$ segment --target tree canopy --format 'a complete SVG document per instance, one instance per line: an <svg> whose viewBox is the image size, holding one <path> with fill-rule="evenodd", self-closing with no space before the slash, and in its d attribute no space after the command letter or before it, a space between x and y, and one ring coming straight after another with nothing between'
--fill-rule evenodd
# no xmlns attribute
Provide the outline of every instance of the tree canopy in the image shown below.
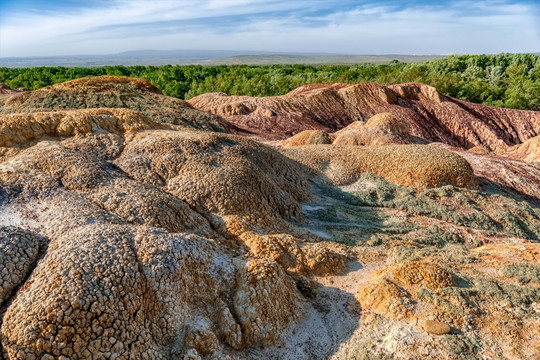
<svg viewBox="0 0 540 360"><path fill-rule="evenodd" d="M188 65L137 66L69 67L0 68L0 81L13 88L23 87L32 90L81 77L105 75L129 76L146 79L159 88L167 95L185 99L209 92L222 92L233 95L266 96L282 95L302 85L313 83L363 83L370 82L384 84L411 82L425 83L434 86L443 94L464 100L483 104L521 109L540 110L540 56L532 54L498 54L496 55L471 55L451 56L420 63L404 63L394 60L387 64L327 65L225 65L214 66Z"/></svg>

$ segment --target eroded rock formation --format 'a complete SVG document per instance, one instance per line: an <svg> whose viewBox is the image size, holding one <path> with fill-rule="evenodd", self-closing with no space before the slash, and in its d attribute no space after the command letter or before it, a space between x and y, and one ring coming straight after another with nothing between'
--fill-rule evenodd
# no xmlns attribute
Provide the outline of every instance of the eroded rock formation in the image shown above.
<svg viewBox="0 0 540 360"><path fill-rule="evenodd" d="M229 97L223 94L202 95L191 102L211 115L179 100L165 97L148 82L131 78L101 77L74 81L35 91L1 97L0 133L0 359L115 359L406 358L448 359L479 358L535 359L540 349L540 248L540 166L535 159L538 113L482 107L447 98L426 85L308 85L279 98ZM283 150L242 136L194 128L255 134L267 140L310 129L287 140Z"/></svg>

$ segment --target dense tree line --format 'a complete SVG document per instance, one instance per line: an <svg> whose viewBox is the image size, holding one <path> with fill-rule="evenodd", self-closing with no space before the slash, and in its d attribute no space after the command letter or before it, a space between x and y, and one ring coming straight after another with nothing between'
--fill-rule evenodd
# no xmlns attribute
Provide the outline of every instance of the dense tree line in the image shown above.
<svg viewBox="0 0 540 360"><path fill-rule="evenodd" d="M170 65L156 66L107 66L91 68L44 67L26 68L0 68L0 80L13 88L23 87L30 90L81 77L104 75L121 75L147 79L167 95L187 99L206 92L224 92L228 94L257 96L280 95L304 84L341 82L346 83L360 83L371 82L383 84L410 82L419 82L432 85L444 94L477 103L514 108L540 110L540 56L531 54L500 54L496 55L472 55L452 56L421 63L401 63L395 60L387 64L377 65L369 64L347 65L279 65L261 66L239 65L203 66L199 65L175 66Z"/></svg>

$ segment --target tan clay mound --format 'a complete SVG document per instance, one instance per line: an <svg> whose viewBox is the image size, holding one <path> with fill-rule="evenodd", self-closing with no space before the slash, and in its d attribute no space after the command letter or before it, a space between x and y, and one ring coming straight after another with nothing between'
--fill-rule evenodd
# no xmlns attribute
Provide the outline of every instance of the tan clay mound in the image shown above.
<svg viewBox="0 0 540 360"><path fill-rule="evenodd" d="M422 286L431 289L438 289L453 286L457 286L451 274L445 270L434 264L420 261L411 261L394 266L387 269L387 273L397 282L406 286Z"/></svg>
<svg viewBox="0 0 540 360"><path fill-rule="evenodd" d="M68 110L100 108L125 108L141 112L154 122L163 123L170 123L200 129L227 132L235 128L217 116L194 109L190 104L183 100L162 95L160 91L145 80L126 77L106 76L83 78L32 91L5 96L0 98L0 114L18 113L45 112Z"/></svg>
<svg viewBox="0 0 540 360"><path fill-rule="evenodd" d="M146 80L137 78L118 76L109 76L86 77L73 80L61 83L51 86L51 89L63 91L71 91L78 88L91 87L107 89L108 86L110 90L114 84L128 84L132 85L138 89L153 92L162 95L161 91Z"/></svg>
<svg viewBox="0 0 540 360"><path fill-rule="evenodd" d="M258 258L270 259L280 264L290 273L300 275L307 275L311 274L323 276L337 273L345 267L349 256L348 250L346 246L331 242L308 243L304 243L287 234L270 235L262 236L252 232L245 232L239 238L254 256Z"/></svg>
<svg viewBox="0 0 540 360"><path fill-rule="evenodd" d="M410 135L405 123L397 116L390 113L382 113L376 115L371 118L364 124L361 122L355 122L340 130L335 133L335 139L333 143L337 145L373 145L396 144L403 144L414 143L415 141Z"/></svg>
<svg viewBox="0 0 540 360"><path fill-rule="evenodd" d="M62 235L52 238L47 254L34 270L30 278L14 299L4 315L0 336L4 353L7 358L50 358L49 354L75 359L114 355L120 358L170 359L172 354L177 357L192 355L223 358L221 351L224 345L237 349L247 346L266 345L276 341L291 322L303 316L303 304L294 282L276 263L269 260L245 260L234 257L205 238L166 233L150 228L98 223L80 226Z"/></svg>
<svg viewBox="0 0 540 360"><path fill-rule="evenodd" d="M32 269L32 265L38 258L41 244L40 237L35 233L11 226L0 226L0 272L2 276L0 283L0 305L2 305L12 290L23 284L25 279Z"/></svg>
<svg viewBox="0 0 540 360"><path fill-rule="evenodd" d="M483 146L475 146L467 150L468 151L475 154L483 154L483 155L491 153L490 152L490 150Z"/></svg>
<svg viewBox="0 0 540 360"><path fill-rule="evenodd" d="M477 188L477 181L472 169L468 162L460 156L450 151L426 145L386 145L367 147L355 147L331 145L311 145L282 150L284 154L316 171L324 174L328 182L338 186L350 184L356 181L362 173L368 172L382 177L393 183L421 190L426 188L450 185L467 188Z"/></svg>
<svg viewBox="0 0 540 360"><path fill-rule="evenodd" d="M540 135L540 113L535 111L526 111L493 107L471 103L444 96L430 85L412 83L383 86L376 84L313 84L302 86L283 96L269 97L228 96L222 93L200 95L188 101L195 107L222 116L237 127L266 140L283 140L304 130L315 129L333 133L356 121L364 122L378 113L391 113L403 119L412 136L467 149L476 146L484 146L490 150L504 151L509 147L523 142L532 137Z"/></svg>
<svg viewBox="0 0 540 360"><path fill-rule="evenodd" d="M0 114L0 147L22 146L30 142L39 140L46 137L64 137L83 136L93 134L108 133L123 136L127 133L154 128L163 128L161 124L154 123L143 114L136 111L121 109L96 109L50 112L41 112L25 114Z"/></svg>
<svg viewBox="0 0 540 360"><path fill-rule="evenodd" d="M445 270L434 264L420 261L412 261L403 263L385 268L373 274L370 282L366 285L361 287L356 294L358 300L367 311L368 309L388 318L402 320L407 319L412 320L426 316L425 309L420 308L414 303L417 299L417 291L422 288L433 289L441 289L456 286L455 282L451 274Z"/></svg>
<svg viewBox="0 0 540 360"><path fill-rule="evenodd" d="M383 134L393 134L404 137L408 135L409 132L404 121L397 116L391 113L381 113L375 115L366 122L365 127L371 129L379 131Z"/></svg>
<svg viewBox="0 0 540 360"><path fill-rule="evenodd" d="M172 232L192 232L204 236L216 236L205 218L194 211L184 202L167 193L161 189L147 186L131 179L111 164L108 160L101 157L100 148L90 151L74 147L70 138L66 145L53 142L42 142L3 162L0 168L0 185L10 188L24 188L34 193L46 193L58 187L76 193L84 199L105 209L131 223L159 227Z"/></svg>
<svg viewBox="0 0 540 360"><path fill-rule="evenodd" d="M540 136L537 136L530 139L519 145L513 146L507 154L512 157L525 161L530 162L540 162Z"/></svg>
<svg viewBox="0 0 540 360"><path fill-rule="evenodd" d="M321 130L305 130L289 138L282 143L282 148L287 148L296 146L318 144L331 144L333 140L332 135L329 134Z"/></svg>

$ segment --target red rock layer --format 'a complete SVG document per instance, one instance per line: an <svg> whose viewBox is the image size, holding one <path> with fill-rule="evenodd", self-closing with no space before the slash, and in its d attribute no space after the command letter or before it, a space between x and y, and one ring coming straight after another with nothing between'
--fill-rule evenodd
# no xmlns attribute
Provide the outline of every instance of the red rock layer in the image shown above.
<svg viewBox="0 0 540 360"><path fill-rule="evenodd" d="M355 121L365 121L376 114L386 112L392 113L404 119L412 135L458 147L469 148L481 145L496 151L505 151L510 147L540 134L540 112L500 108L470 103L441 95L435 88L424 84L411 83L385 86L376 84L315 84L302 86L282 96L265 97L229 96L222 93L203 94L188 101L195 107L219 115L249 134L264 140L276 140L283 139L307 129L318 129L332 132L340 129Z"/></svg>
<svg viewBox="0 0 540 360"><path fill-rule="evenodd" d="M3 83L0 83L0 95L7 95L16 93L21 92L28 91L24 88L12 89L7 85Z"/></svg>
<svg viewBox="0 0 540 360"><path fill-rule="evenodd" d="M433 144L433 146L440 146L452 151L460 155L468 161L482 186L493 186L495 192L497 188L524 196L528 200L540 205L540 163L523 161L509 158L505 156L497 156L493 154L483 154L464 150L459 148L451 147L441 144Z"/></svg>

